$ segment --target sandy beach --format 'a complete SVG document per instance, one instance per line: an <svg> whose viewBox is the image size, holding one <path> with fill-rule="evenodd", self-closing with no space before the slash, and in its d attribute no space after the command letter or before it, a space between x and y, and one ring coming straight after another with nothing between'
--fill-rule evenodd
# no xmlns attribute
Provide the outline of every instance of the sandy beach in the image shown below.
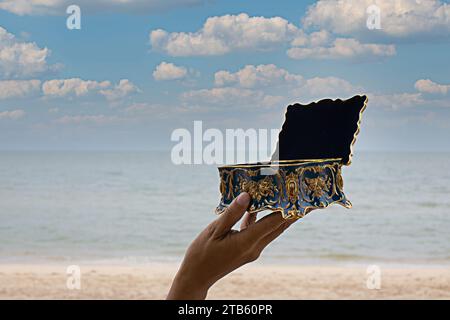
<svg viewBox="0 0 450 320"><path fill-rule="evenodd" d="M358 267L304 266L249 265L229 275L216 284L209 292L208 299L450 299L450 269L443 267L397 267L381 268L381 289L368 290L366 282L368 277L365 266ZM81 290L69 290L66 285L67 277L65 265L9 265L5 264L0 266L0 299L164 299L178 266L172 264L128 266L111 266L101 265L81 266Z"/></svg>

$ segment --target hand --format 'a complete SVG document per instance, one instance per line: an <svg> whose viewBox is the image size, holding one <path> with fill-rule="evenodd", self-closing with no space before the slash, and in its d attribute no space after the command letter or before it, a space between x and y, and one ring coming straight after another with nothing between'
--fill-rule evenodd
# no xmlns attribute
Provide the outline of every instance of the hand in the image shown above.
<svg viewBox="0 0 450 320"><path fill-rule="evenodd" d="M188 249L183 262L171 286L167 299L204 299L210 287L217 281L229 273L243 265L257 259L265 247L275 239L297 219L284 220L279 212L275 212L268 215L256 222L256 214L247 213L242 222L240 231L230 229L242 218L251 200L247 193L242 193L233 201L226 211L222 214L197 236Z"/></svg>

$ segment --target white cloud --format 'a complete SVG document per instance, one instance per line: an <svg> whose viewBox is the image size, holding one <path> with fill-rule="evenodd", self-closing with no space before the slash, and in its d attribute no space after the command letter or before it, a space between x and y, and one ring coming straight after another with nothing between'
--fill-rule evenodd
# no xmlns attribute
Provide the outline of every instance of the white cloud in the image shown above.
<svg viewBox="0 0 450 320"><path fill-rule="evenodd" d="M139 88L127 79L121 79L118 84L114 85L114 87L110 81L101 81L85 80L78 78L73 78L69 79L55 79L44 82L42 86L42 90L45 97L73 97L71 96L79 97L91 94L99 94L105 97L107 100L112 101L120 100L133 93L140 92Z"/></svg>
<svg viewBox="0 0 450 320"><path fill-rule="evenodd" d="M139 88L127 79L120 80L119 83L113 86L110 81L101 81L83 80L79 78L73 78L71 79L59 79L49 80L42 83L42 91L41 89L41 80L0 80L0 99L17 98L25 97L34 93L48 97L58 98L65 97L76 97L85 96L93 93L97 93L103 96L110 101L114 101L122 99L131 94L136 92L140 92Z"/></svg>
<svg viewBox="0 0 450 320"><path fill-rule="evenodd" d="M379 0L375 1L371 0L320 0L308 8L307 13L303 19L303 23L305 27L315 27L326 30L336 34L349 35L353 36L375 32L372 30L368 30L366 23L368 16L366 12L367 8L371 5L376 5L380 8L381 18L381 30L375 30L376 33L391 37L416 37L420 35L433 37L440 36L448 37L450 34L450 4L437 0Z"/></svg>
<svg viewBox="0 0 450 320"><path fill-rule="evenodd" d="M312 100L326 98L345 98L352 95L361 93L363 91L361 87L354 85L343 79L335 77L318 77L307 79L301 75L292 73L273 64L266 65L247 65L234 73L226 70L222 70L215 73L215 88L207 89L194 90L183 93L181 97L182 101L191 106L201 106L233 108L236 107L281 107L287 103L295 101L304 102L308 102Z"/></svg>
<svg viewBox="0 0 450 320"><path fill-rule="evenodd" d="M140 92L140 89L130 81L127 79L121 79L118 84L114 86L114 88L104 90L100 90L100 94L104 95L109 101L114 101L122 99L126 97L131 94L135 93Z"/></svg>
<svg viewBox="0 0 450 320"><path fill-rule="evenodd" d="M325 30L315 31L317 32L312 32L311 34L307 34L302 30L300 30L299 34L292 40L291 45L294 46L310 46L315 47L324 45L331 42L331 34Z"/></svg>
<svg viewBox="0 0 450 320"><path fill-rule="evenodd" d="M436 83L429 79L421 79L415 82L415 88L420 92L434 94L439 94L446 95L449 91L450 93L450 85L445 85Z"/></svg>
<svg viewBox="0 0 450 320"><path fill-rule="evenodd" d="M24 97L34 92L39 92L40 88L41 81L37 80L4 80L0 82L0 99Z"/></svg>
<svg viewBox="0 0 450 320"><path fill-rule="evenodd" d="M150 114L154 112L158 112L161 108L161 105L144 103L133 103L125 109L125 113L134 114Z"/></svg>
<svg viewBox="0 0 450 320"><path fill-rule="evenodd" d="M138 121L149 118L155 119L156 118L166 118L171 115L174 115L175 117L179 117L181 113L187 110L180 105L168 105L151 103L147 103L134 103L125 108L123 112L128 118L130 120L134 121ZM192 111L192 108L189 110Z"/></svg>
<svg viewBox="0 0 450 320"><path fill-rule="evenodd" d="M278 105L283 99L283 97L279 96L268 95L263 92L264 91L230 87L223 88L218 88L194 90L183 93L181 97L183 101L189 104L200 105L209 105L233 107L246 107L250 106L259 107L268 107Z"/></svg>
<svg viewBox="0 0 450 320"><path fill-rule="evenodd" d="M295 59L313 58L328 59L362 57L366 58L391 56L397 53L394 45L363 43L353 38L345 37L336 38L334 34L325 29L308 33L281 17L250 17L244 13L237 15L229 15L209 17L200 30L193 32L174 32L170 33L161 29L153 30L150 34L150 41L153 49L162 51L172 56L193 56L222 55L233 51L246 50L268 50L286 46L290 43L292 48L287 51L288 56Z"/></svg>
<svg viewBox="0 0 450 320"><path fill-rule="evenodd" d="M393 109L410 108L414 107L427 105L427 102L425 101L420 93L395 93L393 94L369 94L368 97L370 105L383 108L389 109Z"/></svg>
<svg viewBox="0 0 450 320"><path fill-rule="evenodd" d="M69 79L56 79L47 81L43 83L42 89L45 96L50 97L61 97L73 95L77 96L83 96L88 94L92 92L92 91L96 91L110 87L111 83L107 81L100 82L88 80L83 80L79 78L73 78Z"/></svg>
<svg viewBox="0 0 450 320"><path fill-rule="evenodd" d="M0 9L14 13L20 15L43 14L48 13L52 13L56 14L58 9L62 11L61 14L63 14L63 9L64 1L58 0L3 0L0 4Z"/></svg>
<svg viewBox="0 0 450 320"><path fill-rule="evenodd" d="M50 49L38 47L36 43L19 41L13 34L9 33L4 28L0 27L0 71L3 75L3 77L9 78L26 77L51 70L56 68L56 66L48 66L47 59L50 54Z"/></svg>
<svg viewBox="0 0 450 320"><path fill-rule="evenodd" d="M382 57L385 56L392 56L396 54L396 50L394 45L374 44L364 44L355 39L345 38L336 38L330 46L295 47L288 50L287 52L288 56L294 59L304 59L308 58L317 59L333 59L352 58L356 57L364 59L369 59L374 56Z"/></svg>
<svg viewBox="0 0 450 320"><path fill-rule="evenodd" d="M260 65L256 66L252 65L248 65L234 73L228 71L222 70L215 73L215 85L220 86L232 85L236 84L244 88L250 88L270 86L289 85L300 85L303 81L303 76L289 73L287 70L280 68L273 64L269 64L267 65Z"/></svg>
<svg viewBox="0 0 450 320"><path fill-rule="evenodd" d="M16 120L21 118L25 116L25 111L18 109L19 110L6 111L0 112L0 120L8 119L12 120Z"/></svg>
<svg viewBox="0 0 450 320"><path fill-rule="evenodd" d="M67 115L59 118L54 122L61 124L85 124L83 123L92 124L108 124L115 123L121 120L119 117L115 116L109 116L101 114L99 115Z"/></svg>
<svg viewBox="0 0 450 320"><path fill-rule="evenodd" d="M379 94L369 94L369 99L372 105L389 109L416 108L429 108L433 107L438 108L450 108L450 99L446 95L450 90L450 85L444 85L438 84L428 79L427 80L421 79L415 82L415 89L419 92L407 93ZM424 93L429 94L440 94L444 96L436 97L437 96L424 95Z"/></svg>
<svg viewBox="0 0 450 320"><path fill-rule="evenodd" d="M259 104L263 99L270 99L269 92L277 92L277 99L271 104L274 105L282 100L278 95L282 94L295 100L301 99L303 101L318 98L330 97L330 96L342 98L342 95L348 95L360 93L362 89L341 78L333 77L318 77L307 79L299 74L294 74L273 64L267 65L247 65L241 69L234 73L224 70L216 72L215 77L215 85L224 88L207 89L195 91L197 100L203 99L209 103L235 103L227 101L227 97L240 97L244 100L249 100L249 96L255 100L251 103ZM251 89L262 89L260 90L249 90Z"/></svg>
<svg viewBox="0 0 450 320"><path fill-rule="evenodd" d="M352 85L351 83L346 80L340 78L334 77L317 77L306 80L305 84L297 88L292 91L292 95L297 97L302 101L313 99L328 98L343 98L343 95L350 95L359 94L362 90L360 87Z"/></svg>
<svg viewBox="0 0 450 320"><path fill-rule="evenodd" d="M153 75L154 79L158 81L171 80L175 80L184 78L187 76L188 70L184 67L177 66L173 63L161 62L156 68L153 73Z"/></svg>
<svg viewBox="0 0 450 320"><path fill-rule="evenodd" d="M299 74L293 74L272 64L268 65L247 65L234 73L224 70L215 73L215 84L218 88L194 90L183 93L181 97L183 102L188 106L217 107L227 108L242 107L279 107L287 103L299 102L304 103L326 98L336 98L345 99L357 94L367 94L371 105L392 110L408 108L417 108L432 107L445 108L450 107L450 101L445 98L435 98L424 96L423 93L437 93L445 95L450 91L450 85L438 84L430 80L418 80L415 85L418 92L407 93L409 92L387 94L379 93L371 93L361 86L353 84L347 80L333 76L306 78Z"/></svg>
<svg viewBox="0 0 450 320"><path fill-rule="evenodd" d="M294 39L298 32L298 28L281 17L264 18L266 17L250 17L244 13L237 15L228 15L212 17L208 18L201 29L196 32L176 32L170 33L161 29L153 30L150 34L150 39L153 49L163 51L172 56L190 56L219 55L227 53L233 50L257 49L262 50L272 49L281 44Z"/></svg>
<svg viewBox="0 0 450 320"><path fill-rule="evenodd" d="M175 8L182 6L191 6L203 3L205 0L98 0L94 1L90 0L77 0L75 4L80 6L84 12L96 12L100 11L105 12L117 12L121 13L125 12L148 13ZM2 0L0 4L0 9L5 10L20 15L43 15L47 14L58 15L66 15L65 11L68 6L75 2L71 0Z"/></svg>
<svg viewBox="0 0 450 320"><path fill-rule="evenodd" d="M73 78L69 79L55 79L46 81L41 84L41 80L0 80L0 99L16 98L20 98L28 96L32 94L38 94L48 98L77 97L85 96L94 93L100 94L110 101L120 100L133 93L140 92L139 88L127 79L120 80L119 83L113 86L110 81L103 81L83 80L79 78Z"/></svg>

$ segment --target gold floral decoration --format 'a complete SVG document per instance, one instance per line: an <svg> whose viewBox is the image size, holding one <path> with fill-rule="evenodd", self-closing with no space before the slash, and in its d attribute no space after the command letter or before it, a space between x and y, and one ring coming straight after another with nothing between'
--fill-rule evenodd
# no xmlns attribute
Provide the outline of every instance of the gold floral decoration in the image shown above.
<svg viewBox="0 0 450 320"><path fill-rule="evenodd" d="M258 181L251 180L247 180L240 177L240 181L239 185L242 192L247 192L253 200L254 199L260 202L263 197L273 197L278 190L276 186L273 183L270 177L266 175L266 177Z"/></svg>

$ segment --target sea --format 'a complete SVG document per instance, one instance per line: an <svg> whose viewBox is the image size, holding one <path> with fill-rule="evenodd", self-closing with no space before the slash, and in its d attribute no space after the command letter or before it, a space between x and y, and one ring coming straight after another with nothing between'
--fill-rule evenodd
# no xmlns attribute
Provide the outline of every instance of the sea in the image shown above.
<svg viewBox="0 0 450 320"><path fill-rule="evenodd" d="M217 217L213 211L219 200L219 177L216 165L174 165L168 151L126 152L30 151L30 152L0 152L0 263L64 263L121 264L180 263L188 245L205 226ZM323 210L316 210L297 222L263 252L260 263L273 264L315 264L319 265L354 264L383 264L419 266L450 266L450 153L437 153L358 152L354 157L352 165L343 169L344 189L354 208L348 209L335 205Z"/></svg>

